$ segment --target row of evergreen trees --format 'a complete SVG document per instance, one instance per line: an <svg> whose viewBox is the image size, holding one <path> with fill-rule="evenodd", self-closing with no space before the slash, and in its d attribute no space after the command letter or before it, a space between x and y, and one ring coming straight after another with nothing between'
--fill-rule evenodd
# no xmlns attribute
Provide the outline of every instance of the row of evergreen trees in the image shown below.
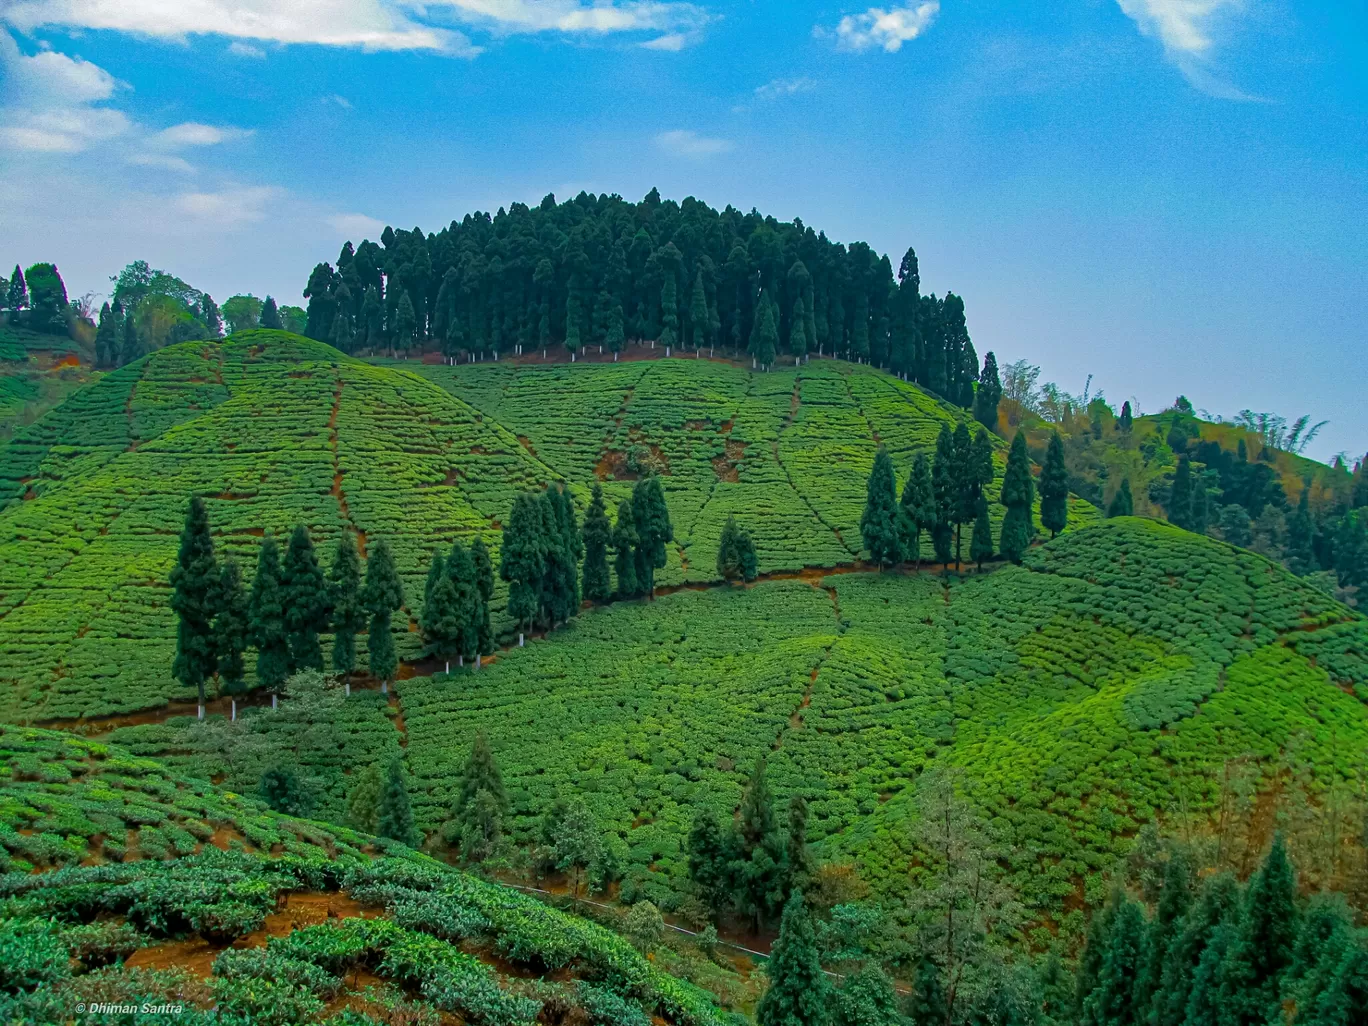
<svg viewBox="0 0 1368 1026"><path fill-rule="evenodd" d="M878 451L867 485L867 503L861 519L862 539L871 559L882 567L913 559L920 563L922 533L930 536L937 563L961 562L963 527L972 524L969 556L980 565L995 552L985 490L994 480L993 448L989 434L982 426L972 438L967 422L961 421L952 433L948 424L941 425L933 460L918 452L899 499L892 461L885 448ZM1035 486L1024 432L1018 431L1011 445L999 499L1006 509L997 549L1004 557L1018 563L1036 533L1033 510ZM1061 441L1056 433L1051 440L1040 477L1041 523L1054 537L1067 523L1068 478Z"/></svg>
<svg viewBox="0 0 1368 1026"><path fill-rule="evenodd" d="M583 194L559 204L549 195L535 208L518 202L496 214L474 213L434 234L386 228L378 242L346 243L334 265L320 262L308 278L306 335L352 353L360 348L410 350L436 343L445 354L519 352L563 342L572 352L592 343L618 352L628 339L653 340L664 346L748 351L757 366L768 367L782 353L799 360L812 352L846 356L891 370L966 408L973 405L980 375L960 296L922 296L917 256L910 248L896 270L865 243L836 244L796 219L789 223L728 207L720 212L692 198L675 204L653 190L638 204L616 196ZM1000 398L995 366L985 400Z"/></svg>
<svg viewBox="0 0 1368 1026"><path fill-rule="evenodd" d="M433 554L425 587L423 612L420 627L430 652L446 662L447 673L454 656L462 667L466 658L473 658L475 670L479 670L482 657L494 652L494 640L490 623L489 603L493 593L494 581L492 560L484 540L477 536L469 547L457 538L446 558L438 551Z"/></svg>
<svg viewBox="0 0 1368 1026"><path fill-rule="evenodd" d="M170 296L151 295L142 297L126 306L119 297L102 304L95 336L95 366L104 369L122 367L163 346L186 341L220 339L224 332L224 313L208 293L201 293L189 304ZM283 330L286 324L276 301L269 295L262 306L255 327Z"/></svg>
<svg viewBox="0 0 1368 1026"><path fill-rule="evenodd" d="M30 266L25 273L17 263L8 281L0 276L0 312L8 312L10 321L26 323L33 331L66 335L68 328L68 297L65 285L55 264L40 262Z"/></svg>
<svg viewBox="0 0 1368 1026"><path fill-rule="evenodd" d="M203 718L206 682L217 676L222 694L242 694L246 649L255 646L257 679L275 695L288 677L301 669L324 669L320 634L333 632L332 664L335 672L347 679L357 667L356 634L368 632L369 671L387 687L399 667L391 633L391 617L404 606L403 588L389 547L382 539L370 551L363 580L355 536L346 531L339 537L330 568L325 575L306 527L299 525L292 531L283 563L276 540L267 533L259 546L256 573L248 591L235 559L216 560L207 509L201 496L191 497L176 561L170 576L172 608L179 618L173 674L182 684L199 692L199 716Z"/></svg>

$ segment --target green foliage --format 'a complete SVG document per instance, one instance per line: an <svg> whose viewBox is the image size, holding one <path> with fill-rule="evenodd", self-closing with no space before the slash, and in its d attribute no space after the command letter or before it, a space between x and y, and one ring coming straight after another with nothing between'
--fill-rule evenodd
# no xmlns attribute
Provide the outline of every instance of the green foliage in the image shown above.
<svg viewBox="0 0 1368 1026"><path fill-rule="evenodd" d="M1041 522L1043 527L1051 532L1051 537L1055 537L1067 525L1068 474L1065 464L1063 445L1058 433L1054 432L1051 436L1041 474L1040 485L1041 507Z"/></svg>
<svg viewBox="0 0 1368 1026"><path fill-rule="evenodd" d="M215 609L219 602L219 572L215 561L206 508L199 495L190 500L176 565L169 576L173 594L171 604L178 617L177 646L172 672L185 686L198 689L201 705L204 698L204 682L217 670L217 655L213 627Z"/></svg>
<svg viewBox="0 0 1368 1026"><path fill-rule="evenodd" d="M868 483L865 511L861 519L861 534L864 546L870 553L871 560L880 565L891 565L901 561L902 555L898 515L899 509L892 461L886 449L881 448L876 455Z"/></svg>
<svg viewBox="0 0 1368 1026"><path fill-rule="evenodd" d="M264 803L275 811L294 816L306 816L312 811L313 800L306 787L292 769L285 767L277 767L268 770L263 774L258 789L258 794Z"/></svg>
<svg viewBox="0 0 1368 1026"><path fill-rule="evenodd" d="M389 764L381 791L376 814L376 834L416 848L423 840L415 828L402 762L396 757Z"/></svg>
<svg viewBox="0 0 1368 1026"><path fill-rule="evenodd" d="M378 828L378 817L384 782L378 765L373 763L356 773L356 780L349 793L347 806L349 823L357 829L367 833L376 833Z"/></svg>
<svg viewBox="0 0 1368 1026"><path fill-rule="evenodd" d="M828 984L819 961L813 925L801 893L794 893L785 906L779 935L766 966L770 984L756 1009L756 1018L760 1026L819 1026L828 1022Z"/></svg>

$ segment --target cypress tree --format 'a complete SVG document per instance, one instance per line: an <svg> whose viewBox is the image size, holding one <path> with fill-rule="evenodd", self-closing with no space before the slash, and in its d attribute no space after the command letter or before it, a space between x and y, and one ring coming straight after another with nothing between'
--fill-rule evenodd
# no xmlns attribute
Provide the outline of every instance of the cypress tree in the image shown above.
<svg viewBox="0 0 1368 1026"><path fill-rule="evenodd" d="M795 891L785 906L779 935L766 966L771 983L755 1009L758 1026L824 1026L827 1022L828 984L820 963L814 927L800 892Z"/></svg>
<svg viewBox="0 0 1368 1026"><path fill-rule="evenodd" d="M380 540L376 544L367 561L365 582L362 593L362 601L371 616L368 633L368 663L371 674L382 681L382 692L388 693L388 687L398 669L398 661L391 632L391 618L404 604L403 589L387 542Z"/></svg>
<svg viewBox="0 0 1368 1026"><path fill-rule="evenodd" d="M230 557L223 562L218 587L218 611L214 621L214 640L221 693L236 696L244 691L245 662L244 653L250 642L250 623L248 598L237 562ZM234 699L234 720L236 708Z"/></svg>
<svg viewBox="0 0 1368 1026"><path fill-rule="evenodd" d="M654 573L666 565L666 544L673 541L672 525L659 478L652 474L635 484L632 499L632 517L638 539L637 586L654 598Z"/></svg>
<svg viewBox="0 0 1368 1026"><path fill-rule="evenodd" d="M970 555L981 571L984 561L993 557L993 542L991 525L986 497L981 495L978 500L978 507L972 535Z"/></svg>
<svg viewBox="0 0 1368 1026"><path fill-rule="evenodd" d="M990 351L986 354L983 367L975 393L973 408L975 419L991 431L996 431L998 424L998 411L1002 396L1002 388L997 364L994 353Z"/></svg>
<svg viewBox="0 0 1368 1026"><path fill-rule="evenodd" d="M333 671L343 677L348 695L350 690L350 677L356 666L356 636L365 626L365 609L361 600L361 572L359 555L355 536L349 531L344 531L339 537L329 572L329 595L333 610L332 616L334 636L332 655Z"/></svg>
<svg viewBox="0 0 1368 1026"><path fill-rule="evenodd" d="M901 499L901 524L903 532L903 553L905 558L909 555L913 556L919 570L921 554L921 532L933 533L936 523L936 511L931 466L924 453L917 453L912 470L905 484Z"/></svg>
<svg viewBox="0 0 1368 1026"><path fill-rule="evenodd" d="M95 345L97 366L101 368L111 368L117 365L119 318L112 312L109 302L104 302L101 307Z"/></svg>
<svg viewBox="0 0 1368 1026"><path fill-rule="evenodd" d="M739 530L733 515L729 515L720 535L716 565L717 573L725 580L732 581L741 576L741 557L739 547Z"/></svg>
<svg viewBox="0 0 1368 1026"><path fill-rule="evenodd" d="M499 816L506 816L510 808L505 787L486 734L481 730L475 738L459 782L459 788L453 808L453 819L463 833L478 813L477 800L482 793L490 797Z"/></svg>
<svg viewBox="0 0 1368 1026"><path fill-rule="evenodd" d="M212 339L222 338L224 331L223 319L220 309L208 293L201 294L199 309L199 318L207 328Z"/></svg>
<svg viewBox="0 0 1368 1026"><path fill-rule="evenodd" d="M1164 962L1160 987L1153 997L1151 1022L1158 1026L1183 1026L1196 973L1204 951L1225 919L1238 911L1239 888L1230 874L1222 874L1209 880L1182 920Z"/></svg>
<svg viewBox="0 0 1368 1026"><path fill-rule="evenodd" d="M937 439L935 457L932 469L932 489L935 514L935 525L931 531L936 560L948 566L951 557L956 508L955 448L953 438L948 424L943 424Z"/></svg>
<svg viewBox="0 0 1368 1026"><path fill-rule="evenodd" d="M585 552L583 537L578 524L572 498L566 488L558 485L551 489L556 528L560 539L560 550L563 554L564 564L561 571L558 596L563 619L567 620L578 612L581 602L580 579L580 565Z"/></svg>
<svg viewBox="0 0 1368 1026"><path fill-rule="evenodd" d="M132 311L128 311L125 317L123 327L123 335L118 364L123 366L136 361L145 355L143 344L137 330L136 323Z"/></svg>
<svg viewBox="0 0 1368 1026"><path fill-rule="evenodd" d="M1252 527L1249 515L1243 506L1236 504L1230 504L1221 508L1219 522L1221 536L1227 543L1243 548L1249 548L1252 544Z"/></svg>
<svg viewBox="0 0 1368 1026"><path fill-rule="evenodd" d="M283 603L290 654L289 671L293 673L302 669L323 670L323 658L319 638L320 633L327 630L331 611L328 586L307 530L303 525L297 525L293 531L282 570Z"/></svg>
<svg viewBox="0 0 1368 1026"><path fill-rule="evenodd" d="M380 798L383 790L383 779L378 764L372 763L359 773L348 797L348 820L353 827L363 832L371 834L376 834Z"/></svg>
<svg viewBox="0 0 1368 1026"><path fill-rule="evenodd" d="M1035 533L1033 519L1034 485L1024 431L1019 430L1012 442L1003 481L1000 499L1006 510L999 543L999 550L1005 558L1019 564Z"/></svg>
<svg viewBox="0 0 1368 1026"><path fill-rule="evenodd" d="M268 534L263 539L258 552L258 563L249 601L249 616L252 640L257 649L256 673L260 683L273 694L273 700L289 674L289 648L285 622L284 599L278 549L274 538Z"/></svg>
<svg viewBox="0 0 1368 1026"><path fill-rule="evenodd" d="M892 461L886 449L881 446L876 455L867 484L867 501L860 523L862 539L870 554L870 558L880 566L897 564L902 558L898 503Z"/></svg>
<svg viewBox="0 0 1368 1026"><path fill-rule="evenodd" d="M1172 485L1167 512L1169 522L1186 530L1192 530L1192 483L1190 461L1185 457L1180 459Z"/></svg>
<svg viewBox="0 0 1368 1026"><path fill-rule="evenodd" d="M424 608L431 603L433 593L437 585L446 575L446 566L444 558L439 550L434 550L429 563L429 571L425 581L424 592Z"/></svg>
<svg viewBox="0 0 1368 1026"><path fill-rule="evenodd" d="M772 802L767 783L765 757L761 755L757 757L742 798L739 815L739 831L741 839L748 849L758 845L775 830L776 823Z"/></svg>
<svg viewBox="0 0 1368 1026"><path fill-rule="evenodd" d="M1192 479L1192 522L1191 529L1194 533L1205 535L1209 527L1210 517L1209 496L1204 478L1200 474Z"/></svg>
<svg viewBox="0 0 1368 1026"><path fill-rule="evenodd" d="M443 603L447 615L451 618L446 640L463 665L466 658L475 658L479 651L479 638L482 616L482 598L477 583L475 566L468 549L457 538L446 562L446 586L439 585L439 603Z"/></svg>
<svg viewBox="0 0 1368 1026"><path fill-rule="evenodd" d="M28 306L28 293L25 279L20 266L16 264L12 275L8 283L6 293L6 307L15 314L16 323L18 312Z"/></svg>
<svg viewBox="0 0 1368 1026"><path fill-rule="evenodd" d="M1304 576L1316 568L1316 561L1313 547L1314 527L1309 509L1309 487L1304 487L1296 510L1288 523L1287 550L1287 565L1293 573Z"/></svg>
<svg viewBox="0 0 1368 1026"><path fill-rule="evenodd" d="M339 310L334 320L330 335L330 342L335 348L344 353L350 354L354 347L354 339L350 316L344 310Z"/></svg>
<svg viewBox="0 0 1368 1026"><path fill-rule="evenodd" d="M624 499L619 504L613 536L613 544L615 552L615 568L617 579L617 592L620 597L629 598L640 594L640 588L635 572L636 562L635 551L639 541L634 522L631 499Z"/></svg>
<svg viewBox="0 0 1368 1026"><path fill-rule="evenodd" d="M788 810L788 822L786 856L789 891L800 890L807 886L813 867L807 844L808 807L805 799L799 794L794 794L790 799Z"/></svg>
<svg viewBox="0 0 1368 1026"><path fill-rule="evenodd" d="M429 575L425 587L425 598L420 625L424 640L432 654L445 663L445 672L449 674L451 658L460 653L464 625L461 620L456 586L447 572L447 563L440 553L435 552L430 563Z"/></svg>
<svg viewBox="0 0 1368 1026"><path fill-rule="evenodd" d="M414 302L406 288L400 297L395 313L392 343L392 348L406 350L412 348L415 338L415 333L417 326L417 318Z"/></svg>
<svg viewBox="0 0 1368 1026"><path fill-rule="evenodd" d="M739 556L741 577L745 582L753 582L758 576L758 556L750 533L742 529L737 531L736 540L737 551Z"/></svg>
<svg viewBox="0 0 1368 1026"><path fill-rule="evenodd" d="M172 673L185 687L197 689L199 718L204 718L205 682L217 669L217 655L212 624L218 597L219 571L215 560L206 507L201 497L192 495L181 535L177 561L170 574L170 583L172 588L171 607L178 617L177 644Z"/></svg>
<svg viewBox="0 0 1368 1026"><path fill-rule="evenodd" d="M582 591L585 598L591 601L600 602L607 600L613 591L607 556L612 534L612 526L607 515L601 485L597 482L593 486L591 500L583 526L583 542L585 554L583 566Z"/></svg>
<svg viewBox="0 0 1368 1026"><path fill-rule="evenodd" d="M1146 941L1144 970L1136 991L1136 1003L1139 1008L1149 1010L1158 1004L1157 995L1161 992L1164 967L1191 903L1192 876L1188 858L1180 848L1172 852L1166 864L1155 916L1149 927Z"/></svg>
<svg viewBox="0 0 1368 1026"><path fill-rule="evenodd" d="M494 650L494 640L490 619L490 602L493 594L494 580L492 561L488 548L482 537L477 535L471 545L470 553L474 571L478 602L477 653L475 668L480 669L481 657L491 654Z"/></svg>
<svg viewBox="0 0 1368 1026"><path fill-rule="evenodd" d="M1065 528L1067 522L1068 474L1065 464L1064 449L1058 432L1053 430L1042 469L1040 485L1042 526L1051 531L1052 538Z"/></svg>
<svg viewBox="0 0 1368 1026"><path fill-rule="evenodd" d="M417 847L423 842L415 828L410 801L405 782L401 759L395 758L390 762L378 803L376 833L380 836L403 843L411 847Z"/></svg>
<svg viewBox="0 0 1368 1026"><path fill-rule="evenodd" d="M790 322L789 351L795 358L796 362L801 362L808 349L808 343L806 335L806 308L801 296L795 300Z"/></svg>
<svg viewBox="0 0 1368 1026"><path fill-rule="evenodd" d="M1120 485L1107 509L1107 517L1112 518L1122 516L1132 516L1134 512L1133 497L1129 479L1123 478Z"/></svg>
<svg viewBox="0 0 1368 1026"><path fill-rule="evenodd" d="M1131 405L1129 401L1124 401L1118 420L1118 426L1119 430L1128 435L1132 430L1133 420Z"/></svg>
<svg viewBox="0 0 1368 1026"><path fill-rule="evenodd" d="M689 313L692 343L696 349L701 349L707 342L710 336L711 323L702 268L700 267L695 276L690 302Z"/></svg>
<svg viewBox="0 0 1368 1026"><path fill-rule="evenodd" d="M773 306L767 292L762 290L755 308L755 320L750 342L750 352L753 358L753 364L763 370L768 369L773 364L778 346L778 330L775 321Z"/></svg>
<svg viewBox="0 0 1368 1026"><path fill-rule="evenodd" d="M276 301L269 294L263 303L259 323L261 328L268 329L283 330L283 324Z"/></svg>
<svg viewBox="0 0 1368 1026"><path fill-rule="evenodd" d="M1144 954L1146 939L1145 919L1140 905L1123 895L1111 922L1097 977L1097 984L1084 1000L1082 1021L1085 1026L1132 1026L1143 1022L1145 1017L1137 999L1137 990L1144 967Z"/></svg>
<svg viewBox="0 0 1368 1026"><path fill-rule="evenodd" d="M528 493L516 498L509 518L503 527L500 577L510 585L508 605L508 612L519 625L521 646L525 630L535 619L539 611L541 582L545 573L548 539L544 535L538 496Z"/></svg>
<svg viewBox="0 0 1368 1026"><path fill-rule="evenodd" d="M606 326L605 342L610 351L614 354L614 362L625 344L624 312L620 303L614 303L609 311Z"/></svg>
<svg viewBox="0 0 1368 1026"><path fill-rule="evenodd" d="M1075 974L1074 1006L1079 1018L1085 1020L1089 1014L1089 1004L1092 995L1099 985L1105 954L1111 942L1112 926L1125 896L1119 888L1114 888L1102 908L1095 912L1089 922L1084 946Z"/></svg>
<svg viewBox="0 0 1368 1026"><path fill-rule="evenodd" d="M731 877L731 864L736 855L732 839L723 830L713 810L705 805L696 813L686 842L689 877L707 906L715 914L723 911L730 899L733 888Z"/></svg>
<svg viewBox="0 0 1368 1026"><path fill-rule="evenodd" d="M1283 838L1278 834L1263 864L1246 889L1243 913L1221 970L1220 1003L1223 1026L1261 1026L1277 1020L1281 1009L1281 978L1290 964L1298 929L1295 873L1288 859Z"/></svg>

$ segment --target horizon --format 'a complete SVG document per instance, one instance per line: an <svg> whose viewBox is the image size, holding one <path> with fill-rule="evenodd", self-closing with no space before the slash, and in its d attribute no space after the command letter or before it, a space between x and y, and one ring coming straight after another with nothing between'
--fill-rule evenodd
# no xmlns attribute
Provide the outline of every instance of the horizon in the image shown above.
<svg viewBox="0 0 1368 1026"><path fill-rule="evenodd" d="M0 261L57 263L72 295L109 292L109 275L142 258L218 298L246 291L296 305L312 266L392 224L434 231L472 211L586 192L699 200L804 222L839 242L865 241L895 262L909 245L919 253L925 290L962 294L976 351L1041 366L1041 378L1078 393L1089 375L1109 400L1156 413L1184 393L1197 408L1229 418L1242 408L1330 422L1306 454L1322 460L1368 448L1352 373L1364 333L1354 314L1368 302L1368 260L1355 229L1368 213L1363 14L1289 2L1099 0L1043 11L1022 4L991 11L958 0L867 8L805 2L766 12L741 4L448 1L418 12L386 0L330 4L312 20L259 2L206 4L210 16L193 25L167 0L110 5L99 0L9 0L0 12Z"/></svg>

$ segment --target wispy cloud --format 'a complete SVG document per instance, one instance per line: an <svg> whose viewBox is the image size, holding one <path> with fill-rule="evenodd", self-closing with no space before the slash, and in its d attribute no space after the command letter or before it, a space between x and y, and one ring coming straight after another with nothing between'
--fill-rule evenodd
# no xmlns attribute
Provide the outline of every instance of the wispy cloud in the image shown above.
<svg viewBox="0 0 1368 1026"><path fill-rule="evenodd" d="M729 140L721 138L702 136L691 130L681 130L665 131L655 136L655 143L658 148L671 155L698 160L728 152L734 149L734 144Z"/></svg>
<svg viewBox="0 0 1368 1026"><path fill-rule="evenodd" d="M1214 66L1219 34L1245 10L1245 0L1116 0L1123 13L1134 21L1142 34L1159 39L1167 57L1193 86L1203 92L1218 98L1237 100L1257 100L1227 81Z"/></svg>
<svg viewBox="0 0 1368 1026"><path fill-rule="evenodd" d="M271 186L230 186L217 191L184 192L174 198L174 207L178 212L188 217L211 223L221 228L229 228L260 222L266 218L268 204L284 195L284 190Z"/></svg>
<svg viewBox="0 0 1368 1026"><path fill-rule="evenodd" d="M171 150L189 147L210 146L249 137L254 133L250 130L227 126L215 126L194 122L186 122L168 128L157 133L148 140L149 144L155 148Z"/></svg>
<svg viewBox="0 0 1368 1026"><path fill-rule="evenodd" d="M334 104L346 110L352 109L353 105L347 98L339 94L333 94L324 98L324 102Z"/></svg>
<svg viewBox="0 0 1368 1026"><path fill-rule="evenodd" d="M857 52L880 48L887 52L898 52L904 43L918 38L931 26L940 10L939 0L930 0L919 4L887 8L873 7L861 14L844 16L833 30L819 25L812 31L818 38L834 38L839 48Z"/></svg>
<svg viewBox="0 0 1368 1026"><path fill-rule="evenodd" d="M778 99L810 91L816 88L816 83L813 79L805 77L786 79L776 79L755 88L754 95L758 100L766 101Z"/></svg>
<svg viewBox="0 0 1368 1026"><path fill-rule="evenodd" d="M9 34L0 30L0 67L5 73L4 105L0 109L0 137L13 149L45 153L77 153L94 144L131 132L134 125L123 112L101 105L112 98L117 91L129 88L102 68L79 57L72 57L52 51L42 51L31 56L23 54Z"/></svg>
<svg viewBox="0 0 1368 1026"><path fill-rule="evenodd" d="M133 153L128 158L128 163L138 166L157 168L189 174L195 173L198 169L184 158L170 154L158 153Z"/></svg>
<svg viewBox="0 0 1368 1026"><path fill-rule="evenodd" d="M555 31L576 34L602 34L626 32L653 32L666 34L652 41L657 49L676 48L672 39L700 29L713 18L705 9L692 3L669 0L596 0L592 3L584 3L579 0L430 0L429 7L446 6L467 23L484 24L498 31L528 33Z"/></svg>
<svg viewBox="0 0 1368 1026"><path fill-rule="evenodd" d="M228 45L228 52L235 56L254 59L266 59L266 51L260 47L240 41L235 40Z"/></svg>
<svg viewBox="0 0 1368 1026"><path fill-rule="evenodd" d="M646 49L668 52L679 52L686 48L691 43L691 36L683 33L671 33L641 42L639 46Z"/></svg>
<svg viewBox="0 0 1368 1026"><path fill-rule="evenodd" d="M384 222L370 216L358 213L340 213L327 216L323 220L336 232L338 237L347 239L378 238L385 226Z"/></svg>

